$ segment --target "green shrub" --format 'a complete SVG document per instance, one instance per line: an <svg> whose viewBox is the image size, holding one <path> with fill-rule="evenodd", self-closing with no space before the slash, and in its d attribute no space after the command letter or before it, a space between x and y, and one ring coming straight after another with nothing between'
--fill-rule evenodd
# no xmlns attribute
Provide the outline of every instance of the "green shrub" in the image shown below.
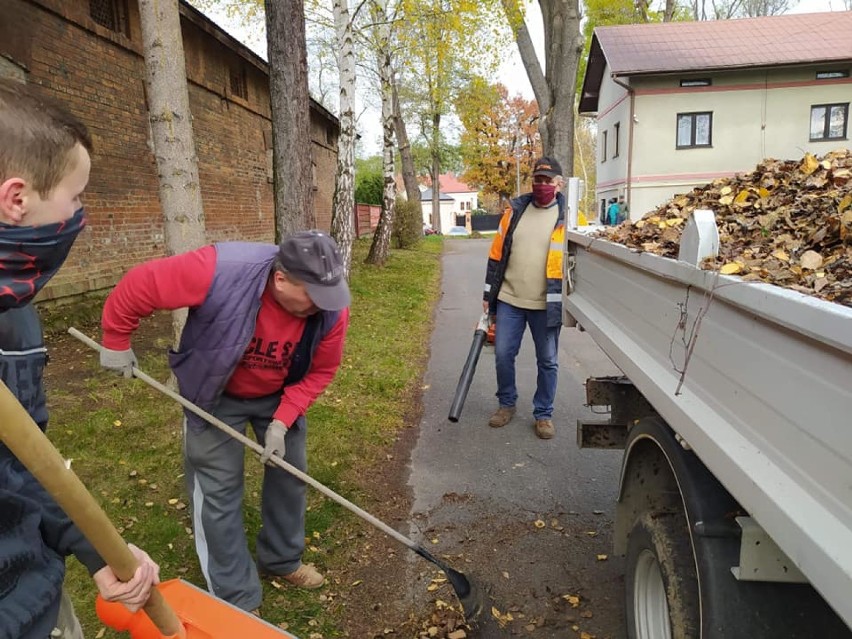
<svg viewBox="0 0 852 639"><path fill-rule="evenodd" d="M399 196L396 201L395 218L393 228L393 233L394 247L402 249L411 248L417 245L422 237L423 233L422 208L420 202L412 202Z"/></svg>
<svg viewBox="0 0 852 639"><path fill-rule="evenodd" d="M380 174L371 174L363 175L359 173L356 175L355 198L356 203L362 204L381 205L382 201L384 184L384 177Z"/></svg>

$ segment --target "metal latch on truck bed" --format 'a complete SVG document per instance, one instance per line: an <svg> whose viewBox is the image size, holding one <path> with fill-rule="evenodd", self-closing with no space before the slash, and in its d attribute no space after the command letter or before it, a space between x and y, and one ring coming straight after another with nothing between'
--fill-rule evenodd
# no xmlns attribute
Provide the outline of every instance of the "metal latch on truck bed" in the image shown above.
<svg viewBox="0 0 852 639"><path fill-rule="evenodd" d="M577 420L577 443L580 448L624 449L629 428L635 421L656 414L653 408L626 376L617 377L597 377L586 379L586 402L589 407L600 406L607 407L610 415L608 420L597 421Z"/></svg>

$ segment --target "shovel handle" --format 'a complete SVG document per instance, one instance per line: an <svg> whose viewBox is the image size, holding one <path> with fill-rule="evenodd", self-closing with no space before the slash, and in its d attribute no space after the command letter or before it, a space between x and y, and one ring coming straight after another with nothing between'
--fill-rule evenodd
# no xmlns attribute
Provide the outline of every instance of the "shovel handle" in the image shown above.
<svg viewBox="0 0 852 639"><path fill-rule="evenodd" d="M77 526L121 581L127 581L132 578L138 565L136 559L107 516L57 450L35 423L6 385L0 382L0 438L18 459L40 483ZM144 609L163 635L185 637L185 632L180 621L158 590L153 588Z"/></svg>
<svg viewBox="0 0 852 639"><path fill-rule="evenodd" d="M279 457L273 455L268 461L291 474L399 542L417 553L426 552L423 548L391 527L318 481ZM264 448L224 422L173 391L136 367L132 367L133 375L177 402L187 409L256 453L263 454ZM67 332L98 352L102 350L102 346L72 326Z"/></svg>

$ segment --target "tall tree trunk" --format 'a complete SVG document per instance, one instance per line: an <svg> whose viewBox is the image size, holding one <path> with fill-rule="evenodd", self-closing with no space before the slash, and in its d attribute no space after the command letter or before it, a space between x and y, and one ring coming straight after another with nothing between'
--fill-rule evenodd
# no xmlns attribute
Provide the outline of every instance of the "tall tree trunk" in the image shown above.
<svg viewBox="0 0 852 639"><path fill-rule="evenodd" d="M545 31L545 74L550 90L551 101L547 108L543 123L547 131L547 141L544 145L544 153L556 158L563 165L563 170L573 172L573 137L576 77L579 59L582 53L583 43L580 27L580 14L577 0L540 0Z"/></svg>
<svg viewBox="0 0 852 639"><path fill-rule="evenodd" d="M355 60L352 27L349 8L349 0L333 0L333 12L337 38L340 100L340 133L338 139L338 148L337 169L332 211L331 234L337 242L343 259L345 277L349 278L354 230L354 157L355 135L354 98L356 87Z"/></svg>
<svg viewBox="0 0 852 639"><path fill-rule="evenodd" d="M582 51L582 40L578 0L539 0L543 18L545 49L545 73L542 72L529 32L518 10L518 0L502 0L505 13L514 31L520 55L538 103L540 115L539 129L544 154L556 158L563 167L563 171L571 171L573 166L573 140L575 87L578 64Z"/></svg>
<svg viewBox="0 0 852 639"><path fill-rule="evenodd" d="M420 203L421 196L417 181L415 168L405 123L402 117L395 74L392 74L392 95L395 133L401 160L401 169L407 200Z"/></svg>
<svg viewBox="0 0 852 639"><path fill-rule="evenodd" d="M376 4L374 22L381 25L380 29L378 53L378 63L381 88L383 137L383 186L382 209L378 225L374 236L366 262L383 266L388 257L395 214L396 185L394 179L394 117L392 83L392 70L390 52L390 26L386 16L386 0L378 0Z"/></svg>
<svg viewBox="0 0 852 639"><path fill-rule="evenodd" d="M313 210L313 178L311 148L310 119L305 32L304 0L267 0L265 4L267 29L273 144L274 190L275 212L279 239L294 232L315 227L315 216Z"/></svg>
<svg viewBox="0 0 852 639"><path fill-rule="evenodd" d="M441 217L440 204L440 132L439 128L441 115L438 111L432 113L432 138L431 142L432 162L432 206L433 228L441 234L449 229L443 229L443 221Z"/></svg>
<svg viewBox="0 0 852 639"><path fill-rule="evenodd" d="M148 108L159 180L159 195L163 213L165 242L168 255L173 255L201 247L206 243L204 218L186 77L185 58L180 27L179 5L177 0L140 0L139 4L146 69ZM186 317L186 310L173 312L174 340L178 344Z"/></svg>

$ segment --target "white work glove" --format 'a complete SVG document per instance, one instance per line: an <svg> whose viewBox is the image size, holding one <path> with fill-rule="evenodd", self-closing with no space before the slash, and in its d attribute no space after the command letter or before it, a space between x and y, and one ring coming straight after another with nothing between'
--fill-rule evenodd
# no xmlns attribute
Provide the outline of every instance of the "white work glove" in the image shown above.
<svg viewBox="0 0 852 639"><path fill-rule="evenodd" d="M268 426L265 437L265 446L260 459L262 464L267 464L273 455L283 459L286 451L285 444L285 439L288 428L284 423L274 418Z"/></svg>
<svg viewBox="0 0 852 639"><path fill-rule="evenodd" d="M122 350L112 350L102 346L100 353L100 365L104 368L118 372L127 378L133 377L132 368L137 366L138 362L132 349Z"/></svg>

